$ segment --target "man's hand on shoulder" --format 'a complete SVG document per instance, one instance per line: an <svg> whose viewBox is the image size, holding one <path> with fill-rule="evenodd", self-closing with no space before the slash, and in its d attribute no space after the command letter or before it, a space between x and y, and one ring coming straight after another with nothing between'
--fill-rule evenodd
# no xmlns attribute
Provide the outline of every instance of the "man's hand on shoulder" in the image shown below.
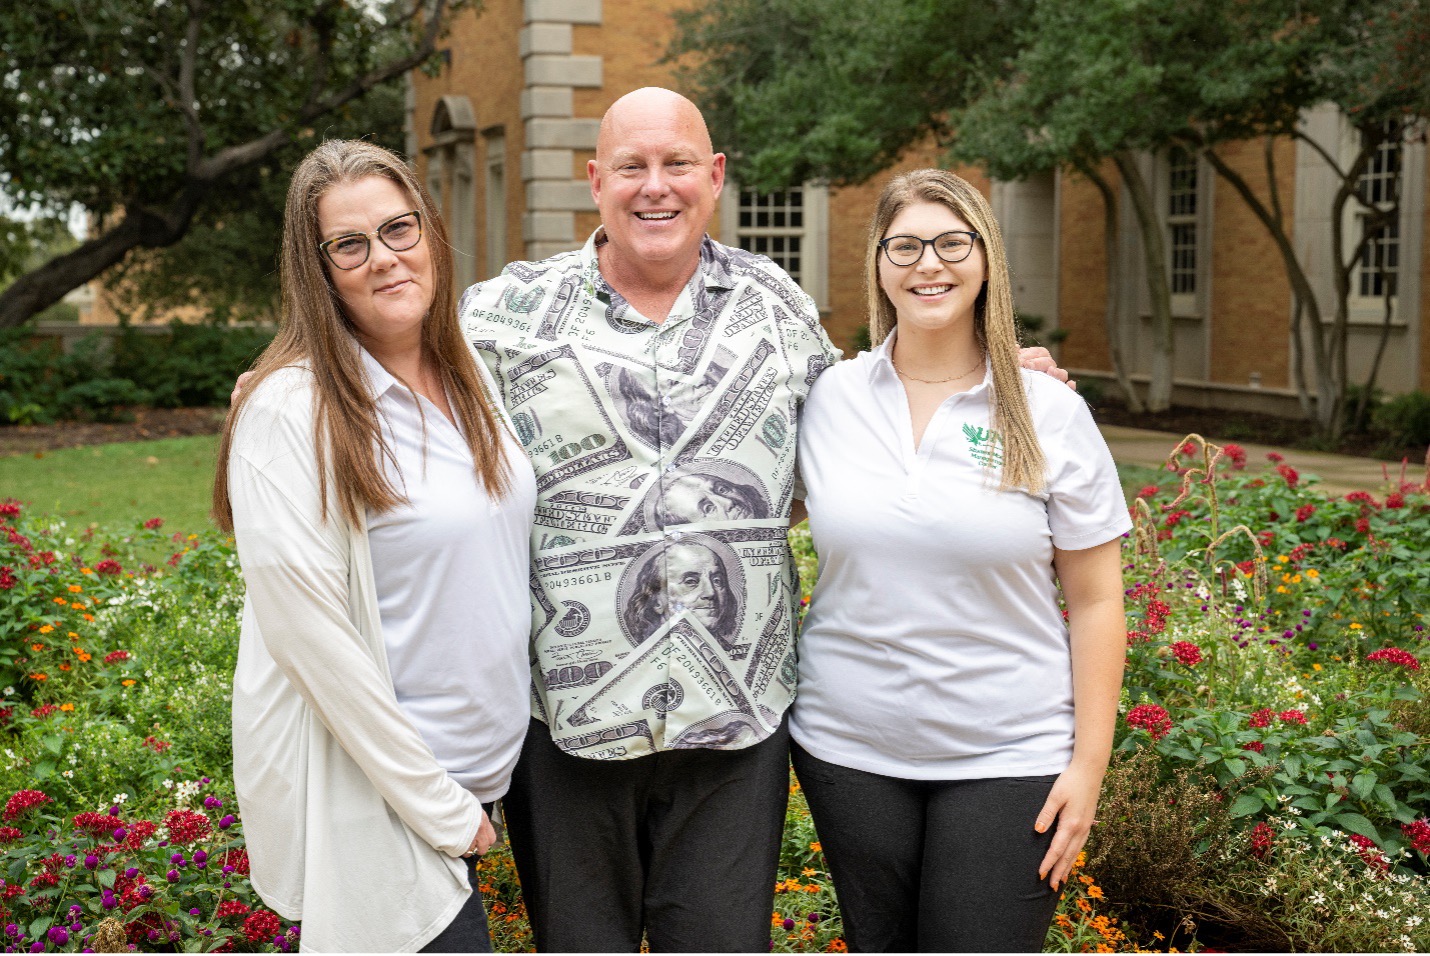
<svg viewBox="0 0 1430 956"><path fill-rule="evenodd" d="M231 393L230 400L231 405L235 404L239 398L242 391L245 386L252 377L254 373L251 371L246 371L240 375ZM1066 378L1066 372L1063 377Z"/></svg>
<svg viewBox="0 0 1430 956"><path fill-rule="evenodd" d="M1070 380L1068 371L1059 367L1046 348L1040 347L1022 348L1019 353L1019 363L1023 368L1044 373L1066 384L1075 391L1077 382Z"/></svg>

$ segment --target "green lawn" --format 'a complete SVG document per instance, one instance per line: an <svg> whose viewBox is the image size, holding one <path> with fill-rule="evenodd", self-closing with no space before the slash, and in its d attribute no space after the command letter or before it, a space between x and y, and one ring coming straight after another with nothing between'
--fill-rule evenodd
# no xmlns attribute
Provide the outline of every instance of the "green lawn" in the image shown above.
<svg viewBox="0 0 1430 956"><path fill-rule="evenodd" d="M15 498L38 512L61 516L72 528L92 525L123 527L154 517L164 518L166 530L199 531L212 526L208 514L218 437L211 435L103 445L0 458L0 500Z"/></svg>

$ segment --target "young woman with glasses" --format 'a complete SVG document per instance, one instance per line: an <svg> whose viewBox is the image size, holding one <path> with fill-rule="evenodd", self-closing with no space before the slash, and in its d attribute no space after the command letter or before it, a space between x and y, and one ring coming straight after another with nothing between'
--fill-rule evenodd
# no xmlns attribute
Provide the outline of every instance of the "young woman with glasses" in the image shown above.
<svg viewBox="0 0 1430 956"><path fill-rule="evenodd" d="M1089 834L1111 748L1124 656L1120 539L1131 526L1113 463L1082 399L1049 376L1020 370L1007 263L1000 232L985 199L965 181L942 170L901 175L884 190L874 214L867 261L873 350L827 370L815 384L800 421L800 464L820 574L800 641L799 690L792 717L793 759L833 874L850 948L863 951L1039 951L1070 869Z"/></svg>
<svg viewBox="0 0 1430 956"><path fill-rule="evenodd" d="M247 590L233 698L235 784L243 813L253 885L268 906L301 925L303 945L316 951L490 951L484 912L466 858L486 852L496 837L487 812L507 787L528 723L528 548L535 496L534 478L481 364L472 355L457 325L451 253L432 203L403 161L371 143L334 141L319 146L296 169L287 198L281 257L282 329L256 365L224 427L214 494L216 520L234 532Z"/></svg>

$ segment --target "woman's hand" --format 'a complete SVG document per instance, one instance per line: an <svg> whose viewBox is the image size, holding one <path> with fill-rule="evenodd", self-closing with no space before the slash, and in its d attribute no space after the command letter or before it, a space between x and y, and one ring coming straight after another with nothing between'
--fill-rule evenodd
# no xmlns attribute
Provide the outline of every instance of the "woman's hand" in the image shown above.
<svg viewBox="0 0 1430 956"><path fill-rule="evenodd" d="M1057 890L1066 882L1078 855L1087 841L1096 811L1105 768L1088 768L1073 763L1059 776L1035 822L1035 828L1040 834L1055 826L1056 830L1051 846L1039 866L1039 879L1049 879L1052 887Z"/></svg>
<svg viewBox="0 0 1430 956"><path fill-rule="evenodd" d="M483 810L482 821L470 847L463 857L467 858L483 856L494 844L496 840L496 833L488 815Z"/></svg>

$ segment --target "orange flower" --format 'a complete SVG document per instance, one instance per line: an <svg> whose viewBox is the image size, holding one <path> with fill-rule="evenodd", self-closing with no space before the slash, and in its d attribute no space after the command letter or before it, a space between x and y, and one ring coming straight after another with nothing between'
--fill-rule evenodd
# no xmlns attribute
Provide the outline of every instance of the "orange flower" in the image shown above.
<svg viewBox="0 0 1430 956"><path fill-rule="evenodd" d="M53 599L53 602L60 605L64 605L68 603L67 599L63 597L57 597Z"/></svg>
<svg viewBox="0 0 1430 956"><path fill-rule="evenodd" d="M93 615L87 613L82 616L88 622L93 622L94 619Z"/></svg>
<svg viewBox="0 0 1430 956"><path fill-rule="evenodd" d="M81 573L85 575L92 575L95 573L92 568L85 567L81 567Z"/></svg>
<svg viewBox="0 0 1430 956"><path fill-rule="evenodd" d="M46 645L39 643L33 643L31 647L32 652L40 652L46 650Z"/></svg>
<svg viewBox="0 0 1430 956"><path fill-rule="evenodd" d="M816 875L817 871L812 868L805 867L802 871L802 875L806 877L811 877Z"/></svg>
<svg viewBox="0 0 1430 956"><path fill-rule="evenodd" d="M826 948L826 952L839 953L848 953L848 946L842 938L836 938L830 941Z"/></svg>
<svg viewBox="0 0 1430 956"><path fill-rule="evenodd" d="M67 632L68 636L73 640L78 640L79 635L75 632L71 631Z"/></svg>
<svg viewBox="0 0 1430 956"><path fill-rule="evenodd" d="M28 675L30 679L38 681L44 681L48 679L48 675L44 673L33 673Z"/></svg>
<svg viewBox="0 0 1430 956"><path fill-rule="evenodd" d="M810 843L810 849L814 852L822 852L822 846L819 841L815 841Z"/></svg>
<svg viewBox="0 0 1430 956"><path fill-rule="evenodd" d="M82 652L78 655L81 662L87 662L92 659L92 655Z"/></svg>
<svg viewBox="0 0 1430 956"><path fill-rule="evenodd" d="M59 709L66 712L70 712L74 711L75 707L72 703L65 703L60 705Z"/></svg>
<svg viewBox="0 0 1430 956"><path fill-rule="evenodd" d="M71 593L81 593L83 590L82 586L76 585L71 585L66 589Z"/></svg>
<svg viewBox="0 0 1430 956"><path fill-rule="evenodd" d="M62 671L69 671L72 667L67 663L61 663L58 668Z"/></svg>
<svg viewBox="0 0 1430 956"><path fill-rule="evenodd" d="M133 679L126 679L121 681L122 686L127 687L133 686L137 682Z"/></svg>
<svg viewBox="0 0 1430 956"><path fill-rule="evenodd" d="M819 892L820 888L817 884L809 884L803 887L806 892L811 894Z"/></svg>
<svg viewBox="0 0 1430 956"><path fill-rule="evenodd" d="M1095 899L1103 899L1103 891L1098 885L1090 885L1086 890L1088 897Z"/></svg>
<svg viewBox="0 0 1430 956"><path fill-rule="evenodd" d="M70 605L71 609L78 610L85 610L86 605L79 603L74 603Z"/></svg>
<svg viewBox="0 0 1430 956"><path fill-rule="evenodd" d="M46 624L38 628L38 632L42 634L47 634L53 631L54 627L50 625Z"/></svg>

